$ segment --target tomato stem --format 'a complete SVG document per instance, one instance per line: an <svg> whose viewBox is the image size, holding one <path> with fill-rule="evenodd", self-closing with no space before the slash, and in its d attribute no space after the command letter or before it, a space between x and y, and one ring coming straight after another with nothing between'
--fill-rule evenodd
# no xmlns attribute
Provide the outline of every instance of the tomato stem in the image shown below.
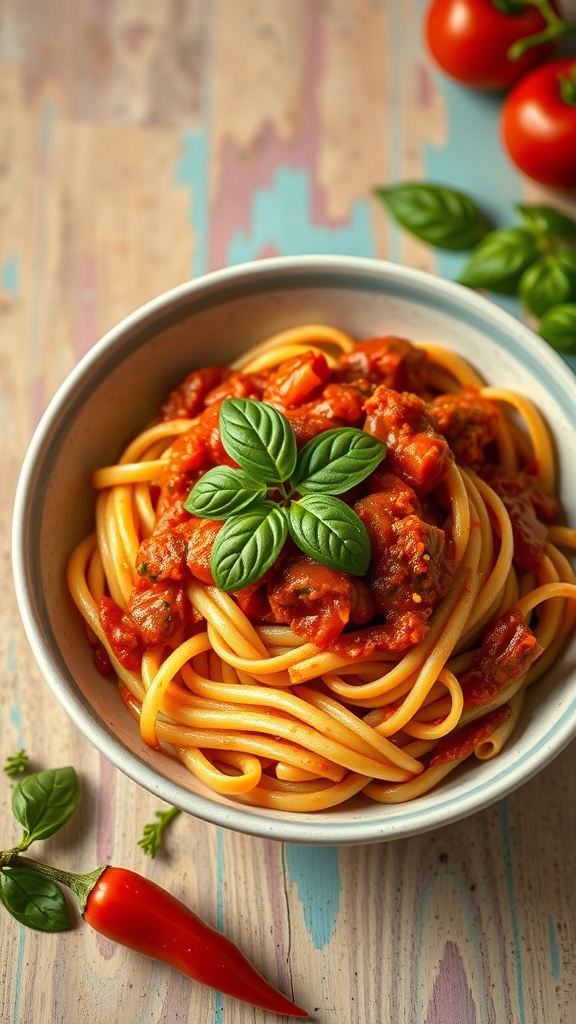
<svg viewBox="0 0 576 1024"><path fill-rule="evenodd" d="M508 51L508 58L513 61L518 60L528 50L538 46L557 42L571 34L576 33L576 22L567 21L557 14L549 0L523 0L522 6L530 5L538 8L547 25L542 31L523 38L515 42ZM513 8L509 8L508 13L513 13ZM499 6L496 1L495 5Z"/></svg>
<svg viewBox="0 0 576 1024"><path fill-rule="evenodd" d="M575 62L569 74L559 74L558 78L560 86L560 94L563 102L571 106L576 106L576 62Z"/></svg>

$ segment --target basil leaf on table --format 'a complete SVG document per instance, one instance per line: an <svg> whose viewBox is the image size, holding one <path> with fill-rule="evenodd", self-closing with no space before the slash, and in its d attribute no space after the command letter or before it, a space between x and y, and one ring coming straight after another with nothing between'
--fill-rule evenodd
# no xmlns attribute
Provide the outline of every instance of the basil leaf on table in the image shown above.
<svg viewBox="0 0 576 1024"><path fill-rule="evenodd" d="M538 259L540 254L536 238L531 232L519 227L511 227L488 232L478 244L460 275L459 282L471 288L489 289L500 293L516 293L520 279L525 270Z"/></svg>
<svg viewBox="0 0 576 1024"><path fill-rule="evenodd" d="M576 239L576 220L561 211L546 205L529 205L521 204L516 207L520 214L525 228L538 236L549 235L566 239Z"/></svg>
<svg viewBox="0 0 576 1024"><path fill-rule="evenodd" d="M561 304L550 309L542 317L539 326L539 333L552 347L565 354L576 354L576 302Z"/></svg>
<svg viewBox="0 0 576 1024"><path fill-rule="evenodd" d="M296 465L297 449L295 437L286 418L273 407L263 402L249 399L226 399L222 404L219 421L222 443L227 453L250 475L269 484L284 482L289 478Z"/></svg>
<svg viewBox="0 0 576 1024"><path fill-rule="evenodd" d="M24 848L36 840L44 839L52 835L66 823L76 809L79 794L77 774L71 766L56 769L40 771L22 780L15 788L12 795L12 810L16 818L24 828L24 837L19 848Z"/></svg>
<svg viewBox="0 0 576 1024"><path fill-rule="evenodd" d="M386 455L386 446L376 438L359 429L350 427L330 429L318 435L309 441L299 453L295 470L290 479L292 489L302 494L315 492L326 493L333 495L343 493L363 480L374 471Z"/></svg>
<svg viewBox="0 0 576 1024"><path fill-rule="evenodd" d="M243 470L222 466L209 469L197 482L184 503L186 510L198 517L215 520L225 519L266 498L267 489L266 484L255 480Z"/></svg>
<svg viewBox="0 0 576 1024"><path fill-rule="evenodd" d="M211 569L216 585L223 591L233 593L251 584L261 577L274 562L280 553L287 536L287 528L286 516L282 507L272 502L263 503L227 520L216 537L211 556Z"/></svg>
<svg viewBox="0 0 576 1024"><path fill-rule="evenodd" d="M551 307L576 300L576 250L565 250L540 258L523 273L519 285L519 297L526 308L539 318Z"/></svg>
<svg viewBox="0 0 576 1024"><path fill-rule="evenodd" d="M28 867L8 866L0 869L0 900L8 912L23 925L43 932L55 932L69 929L71 925L69 910L64 896L58 885L51 879Z"/></svg>
<svg viewBox="0 0 576 1024"><path fill-rule="evenodd" d="M421 240L437 248L452 250L463 250L472 248L486 232L486 223L479 209L471 197L458 190L435 184L414 182L377 188L374 193L384 204L397 222Z"/></svg>
<svg viewBox="0 0 576 1024"><path fill-rule="evenodd" d="M307 494L298 501L292 502L288 509L288 527L291 537L304 553L329 568L354 575L364 575L368 570L371 554L370 541L364 524L348 505L336 497L325 494Z"/></svg>

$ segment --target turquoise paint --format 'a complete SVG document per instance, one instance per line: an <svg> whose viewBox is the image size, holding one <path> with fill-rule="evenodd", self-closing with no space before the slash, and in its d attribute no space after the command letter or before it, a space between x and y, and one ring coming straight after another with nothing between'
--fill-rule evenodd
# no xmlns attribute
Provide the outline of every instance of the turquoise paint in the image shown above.
<svg viewBox="0 0 576 1024"><path fill-rule="evenodd" d="M506 800L502 800L499 805L500 822L505 870L506 883L513 938L513 954L515 962L517 991L519 1014L519 1024L525 1024L526 1020L524 998L524 988L521 949L521 943L519 923L516 909L517 905L515 894L511 844L511 836L508 811L508 804Z"/></svg>
<svg viewBox="0 0 576 1024"><path fill-rule="evenodd" d="M0 281L2 289L6 292L13 295L17 295L20 289L20 285L19 264L16 256L12 256L3 266L1 272Z"/></svg>
<svg viewBox="0 0 576 1024"><path fill-rule="evenodd" d="M177 185L187 188L190 194L188 218L194 233L195 247L190 276L197 277L204 272L206 265L206 254L208 250L208 217L207 154L208 146L206 133L200 131L194 132L190 131L182 134L181 138L183 153L175 168L175 181Z"/></svg>
<svg viewBox="0 0 576 1024"><path fill-rule="evenodd" d="M555 922L552 916L548 915L548 929L552 977L557 981L560 977L560 961L559 950L556 935L556 929Z"/></svg>
<svg viewBox="0 0 576 1024"><path fill-rule="evenodd" d="M315 222L312 207L312 191L311 174L308 169L279 166L269 188L255 190L252 198L249 234L239 231L231 237L227 253L227 264L234 265L257 258L260 253L272 247L281 255L318 254L335 254L369 256L374 256L374 241L368 201L361 199L352 204L349 220L345 224L335 225Z"/></svg>
<svg viewBox="0 0 576 1024"><path fill-rule="evenodd" d="M337 847L310 848L294 844L286 844L284 850L285 861L290 879L296 886L298 897L300 901L305 925L311 937L315 949L323 949L332 938L340 905L340 877Z"/></svg>
<svg viewBox="0 0 576 1024"><path fill-rule="evenodd" d="M486 215L491 227L498 228L520 223L515 207L522 190L521 180L509 163L500 145L498 135L498 122L501 100L499 96L466 89L438 74L435 83L445 99L448 119L448 139L443 147L425 146L423 150L427 179L460 189L473 198ZM454 253L437 250L438 273L448 279L457 280L470 253ZM491 293L490 298L501 307L518 316L522 313L516 297Z"/></svg>

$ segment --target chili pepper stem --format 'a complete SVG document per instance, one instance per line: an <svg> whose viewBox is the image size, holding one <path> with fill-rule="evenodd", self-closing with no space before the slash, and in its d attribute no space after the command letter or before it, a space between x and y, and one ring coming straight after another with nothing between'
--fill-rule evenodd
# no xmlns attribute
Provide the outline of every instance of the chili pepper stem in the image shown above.
<svg viewBox="0 0 576 1024"><path fill-rule="evenodd" d="M82 915L85 909L86 903L91 891L101 875L106 870L106 866L100 867L91 872L84 874L79 874L55 867L22 855L15 849L0 851L0 867L11 866L17 866L26 867L68 887L75 895Z"/></svg>

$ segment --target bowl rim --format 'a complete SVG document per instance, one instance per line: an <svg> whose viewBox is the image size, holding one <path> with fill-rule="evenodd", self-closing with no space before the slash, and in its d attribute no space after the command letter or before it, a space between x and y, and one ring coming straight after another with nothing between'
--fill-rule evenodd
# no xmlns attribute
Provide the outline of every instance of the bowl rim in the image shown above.
<svg viewBox="0 0 576 1024"><path fill-rule="evenodd" d="M520 320L482 295L432 273L385 260L366 257L319 255L269 257L212 271L173 287L140 306L107 331L78 361L55 392L39 420L22 462L14 499L12 525L12 566L17 603L27 639L42 675L77 728L121 772L159 798L207 822L253 836L310 845L357 845L422 834L475 814L517 789L550 763L576 736L576 693L530 756L488 779L466 786L462 795L447 794L428 808L419 802L383 806L386 817L357 820L353 813L346 821L319 819L314 825L314 815L277 816L252 805L218 803L159 774L101 723L91 705L69 685L75 682L63 659L49 650L36 611L36 603L27 583L27 539L30 527L26 517L29 498L34 489L34 470L54 431L62 408L67 404L91 370L115 352L118 343L140 338L145 329L156 334L181 306L203 297L207 300L228 287L250 286L253 292L265 291L268 283L283 278L285 289L306 271L313 287L323 274L328 277L366 275L449 301L450 310L475 314L485 322L487 331L492 324L535 351L554 379L567 389L573 410L576 406L576 377L562 357Z"/></svg>

